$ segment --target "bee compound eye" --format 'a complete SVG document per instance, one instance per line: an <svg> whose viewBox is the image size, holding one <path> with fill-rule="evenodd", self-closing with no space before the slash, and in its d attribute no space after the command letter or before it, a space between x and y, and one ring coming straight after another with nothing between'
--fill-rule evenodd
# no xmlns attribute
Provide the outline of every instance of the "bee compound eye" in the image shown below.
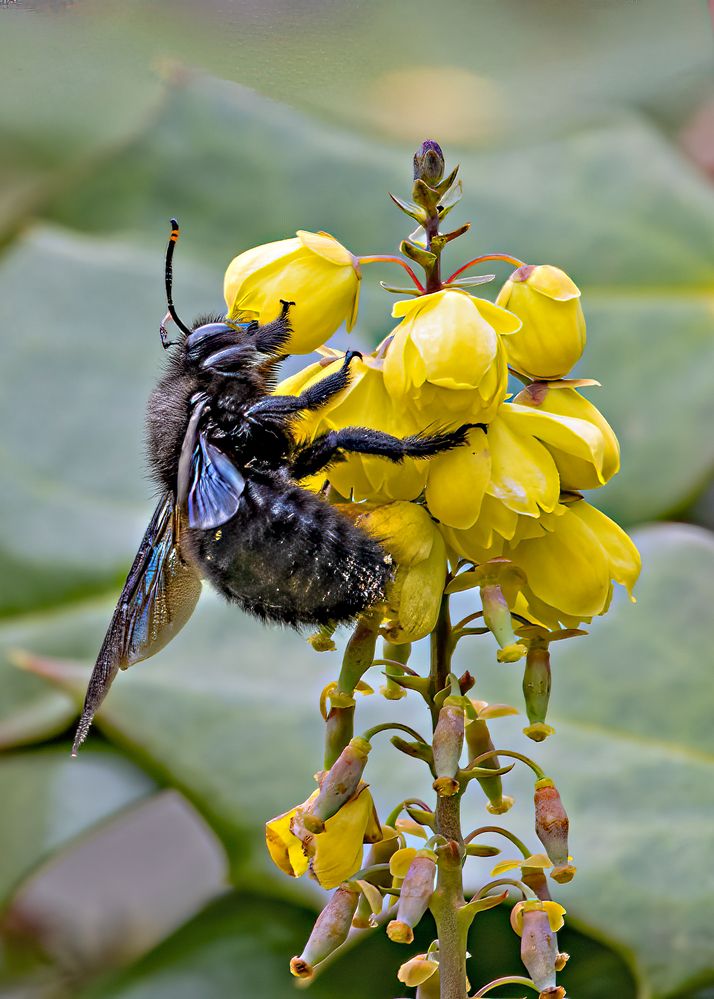
<svg viewBox="0 0 714 999"><path fill-rule="evenodd" d="M218 348L235 342L238 332L235 328L224 323L210 323L198 327L187 336L185 342L185 350L190 360L197 360L207 353L213 352Z"/></svg>

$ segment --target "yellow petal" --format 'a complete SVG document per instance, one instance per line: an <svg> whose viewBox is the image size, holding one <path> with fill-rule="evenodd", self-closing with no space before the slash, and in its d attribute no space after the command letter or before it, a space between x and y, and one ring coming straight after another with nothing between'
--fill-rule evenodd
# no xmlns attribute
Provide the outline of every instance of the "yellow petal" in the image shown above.
<svg viewBox="0 0 714 999"><path fill-rule="evenodd" d="M372 797L367 786L363 784L356 794L332 817L325 822L325 831L313 837L314 855L311 865L313 873L321 886L326 889L334 888L343 881L351 877L361 866L365 833L373 818L374 807Z"/></svg>
<svg viewBox="0 0 714 999"><path fill-rule="evenodd" d="M315 233L298 229L296 235L301 244L331 263L339 265L357 267L356 259L342 244L329 234L323 232Z"/></svg>
<svg viewBox="0 0 714 999"><path fill-rule="evenodd" d="M410 847L404 847L393 854L390 860L390 872L393 877L404 878L412 862L416 856L417 852L416 848Z"/></svg>
<svg viewBox="0 0 714 999"><path fill-rule="evenodd" d="M635 545L626 533L613 521L600 511L586 502L582 500L571 507L573 515L577 517L590 529L600 542L608 558L611 578L626 587L631 598L633 589L641 570L641 557Z"/></svg>
<svg viewBox="0 0 714 999"><path fill-rule="evenodd" d="M475 428L469 431L467 444L438 456L428 462L428 476L426 488L426 500L430 511L437 520L455 528L468 529L478 520L484 494L491 475L491 456L487 438L482 429Z"/></svg>
<svg viewBox="0 0 714 999"><path fill-rule="evenodd" d="M557 932L564 924L564 916L566 913L566 909L558 903L551 901L544 901L542 904L548 916L550 926L552 931Z"/></svg>
<svg viewBox="0 0 714 999"><path fill-rule="evenodd" d="M397 976L399 981L409 987L417 987L422 984L434 975L438 970L439 966L437 961L428 959L424 953L411 959L400 967Z"/></svg>
<svg viewBox="0 0 714 999"><path fill-rule="evenodd" d="M522 860L505 860L496 864L491 871L492 876L497 876L509 871L521 868Z"/></svg>
<svg viewBox="0 0 714 999"><path fill-rule="evenodd" d="M487 488L487 493L500 501L515 513L538 516L541 508L551 512L558 503L560 492L559 478L555 464L547 449L533 437L514 432L509 421L500 415L489 427L488 437L491 454L491 480Z"/></svg>

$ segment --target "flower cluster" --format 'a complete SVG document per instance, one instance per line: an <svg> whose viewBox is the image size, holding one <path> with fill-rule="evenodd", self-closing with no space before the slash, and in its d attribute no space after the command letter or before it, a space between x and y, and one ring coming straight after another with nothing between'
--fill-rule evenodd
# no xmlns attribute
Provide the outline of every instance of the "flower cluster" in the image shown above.
<svg viewBox="0 0 714 999"><path fill-rule="evenodd" d="M608 611L615 582L631 592L641 567L637 550L619 526L583 498L582 491L602 487L620 468L619 446L612 428L584 392L599 383L570 375L587 342L579 289L566 273L554 265L531 265L499 253L471 259L444 281L441 274L441 251L469 227L442 234L439 225L461 198L456 169L446 177L439 145L429 140L416 153L412 201L393 200L419 227L401 246L403 257L356 257L327 233L307 233L250 250L232 260L225 277L225 294L230 318L271 321L285 300L294 300L289 353L319 352L320 358L277 386L280 394L298 394L341 367L344 354L323 344L343 322L349 331L355 321L364 266L389 260L405 268L415 287L396 290L392 325L375 350L352 361L347 388L299 424L304 439L349 426L372 428L402 438L465 427L465 443L428 460L391 461L373 454L349 454L303 485L323 494L384 545L396 568L385 602L362 617L347 647L339 678L325 690L321 706L326 723L325 769L317 775L318 787L307 800L267 823L266 838L271 857L281 870L296 878L308 872L326 889L336 889L291 971L303 978L346 939L351 927L366 928L386 917L388 936L406 945L428 907L436 918L438 941L401 967L400 981L418 987L417 996L466 997L465 938L476 912L501 903L515 886L521 897L511 917L530 979L522 979L543 997L565 995L555 976L565 962L555 938L565 910L550 899L545 870L558 883L567 883L576 872L568 853L568 818L553 782L531 759L493 746L490 723L517 709L471 699L471 674L455 677L450 659L460 639L489 632L496 639L499 663L522 662L527 735L537 743L555 731L546 721L551 684L550 644L585 634L579 626ZM535 772L535 831L547 854L536 855L506 830L491 826L520 847L524 859L497 867L495 875L519 866L520 877L490 881L468 902L463 896L462 867L468 858L498 851L477 842L482 830L462 836L458 803L472 781L478 782L492 815L505 814L513 800L503 792L503 776L520 760ZM364 776L374 736L385 727L402 732L391 739L398 750L430 767L436 806L406 797L382 825ZM354 737L355 692L370 690L361 677L374 665L386 672L385 696L395 701L413 692L427 702L433 723L431 740L396 721ZM472 293L493 275L462 277L467 269L490 260L508 262L515 268L493 301ZM412 643L432 635L431 671L421 677L408 664ZM450 623L449 600L455 592L479 593L475 610L457 624ZM334 648L327 628L311 639L316 649ZM374 658L378 636L384 640L383 658ZM410 265L424 268L423 284Z"/></svg>

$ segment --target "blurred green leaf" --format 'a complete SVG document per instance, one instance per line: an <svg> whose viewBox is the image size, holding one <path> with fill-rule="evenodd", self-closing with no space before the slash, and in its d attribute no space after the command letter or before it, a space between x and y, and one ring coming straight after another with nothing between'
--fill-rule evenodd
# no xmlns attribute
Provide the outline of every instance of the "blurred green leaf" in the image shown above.
<svg viewBox="0 0 714 999"><path fill-rule="evenodd" d="M0 105L0 132L3 154L0 164L0 239L67 184L81 181L88 171L101 169L131 136L144 129L157 109L163 87L158 75L117 25L86 16L66 18L29 13L20 5L15 9L3 10L0 40L0 92L7 97Z"/></svg>
<svg viewBox="0 0 714 999"><path fill-rule="evenodd" d="M80 995L84 999L182 999L221 999L225 997L273 999L284 996L293 984L288 968L290 956L301 952L314 920L314 912L263 898L233 894L215 902L130 970L106 978ZM389 942L383 930L361 934L311 983L308 994L316 999L332 999L337 995L346 999L390 999L400 988L395 976L401 963L417 952L425 950L434 935L434 925L428 917L417 928L415 943L408 951ZM601 999L604 994L617 995L619 999L635 999L632 978L615 954L586 937L572 931L562 934L562 942L571 954L571 964L561 979L577 999ZM478 954L470 963L469 972L473 985L485 983L507 968L519 971L518 943L504 912L479 915L478 932L472 935L478 942Z"/></svg>
<svg viewBox="0 0 714 999"><path fill-rule="evenodd" d="M595 622L592 636L555 651L555 736L539 748L519 734L523 719L502 719L494 724L496 742L535 756L560 785L572 820L572 852L582 868L573 883L557 893L578 923L622 948L657 997L669 995L697 976L714 973L708 928L714 921L714 887L696 864L707 855L714 804L714 758L710 720L702 696L709 629L706 602L714 572L714 543L706 531L674 525L649 528L638 533L645 566L635 608L620 599L607 620ZM237 883L255 884L267 869L262 836L262 822L307 797L321 756L317 695L336 668L336 656L317 657L293 635L265 630L209 598L170 648L117 680L98 719L103 730L186 792L227 843ZM384 810L408 794L431 795L427 770L396 758L386 742L370 756L368 777ZM469 661L464 650L460 664L478 675L477 697L520 703L518 669ZM94 612L65 614L61 630L53 623L59 654L96 648L110 608L100 622ZM358 704L357 730L396 717L422 728L426 720L417 705L368 697ZM510 817L534 850L530 777L518 770L505 780L519 800ZM467 821L474 825L487 821L477 787L467 802ZM492 865L478 860L483 882ZM71 674L71 686L81 693L82 680ZM45 645L51 632L39 629L38 638ZM563 676L569 681L565 696L559 692Z"/></svg>
<svg viewBox="0 0 714 999"><path fill-rule="evenodd" d="M163 297L163 261L165 226L156 231L154 253L124 244L47 230L34 231L7 255L0 266L0 324L5 332L0 345L0 453L5 480L0 545L0 615L77 598L115 582L117 569L135 548L145 528L147 488L142 443L144 406L164 360L157 329L165 308ZM182 278L181 309L209 309L222 303L220 281L211 282L198 266Z"/></svg>
<svg viewBox="0 0 714 999"><path fill-rule="evenodd" d="M21 880L46 859L80 835L129 805L150 794L155 788L153 782L124 757L96 743L80 761L71 759L68 745L8 754L0 757L0 799L6 820L3 825L3 845L0 854L0 899L5 902Z"/></svg>

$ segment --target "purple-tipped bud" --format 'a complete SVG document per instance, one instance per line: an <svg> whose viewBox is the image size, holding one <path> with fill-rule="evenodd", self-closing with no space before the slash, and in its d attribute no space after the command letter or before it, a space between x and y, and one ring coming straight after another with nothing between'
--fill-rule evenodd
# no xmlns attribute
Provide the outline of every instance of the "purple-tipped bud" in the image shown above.
<svg viewBox="0 0 714 999"><path fill-rule="evenodd" d="M312 803L309 812L303 816L303 823L310 832L316 834L324 831L324 823L336 814L340 809L355 793L363 774L371 746L368 741L356 736L346 746L330 769L322 778L318 795Z"/></svg>
<svg viewBox="0 0 714 999"><path fill-rule="evenodd" d="M493 752L494 747L486 721L479 718L468 721L465 730L469 756L469 760L473 760L485 753ZM502 814L509 810L513 803L513 799L503 795L503 787L500 775L492 777L476 777L488 800L487 810L493 814ZM499 770L501 765L497 756L493 755L479 763L480 768Z"/></svg>
<svg viewBox="0 0 714 999"><path fill-rule="evenodd" d="M576 869L569 863L568 839L569 821L558 791L553 782L547 777L536 782L534 798L535 810L535 832L555 866L550 877L561 883L566 883L572 879Z"/></svg>
<svg viewBox="0 0 714 999"><path fill-rule="evenodd" d="M422 180L432 188L443 178L445 162L442 150L438 143L433 140L424 140L414 156L414 180Z"/></svg>
<svg viewBox="0 0 714 999"><path fill-rule="evenodd" d="M547 911L532 909L523 911L520 957L536 987L541 991L557 987L555 966L558 955L557 935L551 928Z"/></svg>
<svg viewBox="0 0 714 999"><path fill-rule="evenodd" d="M293 958L290 963L291 973L296 977L306 979L312 978L314 974L314 966L323 961L346 940L358 902L359 888L346 883L338 887L328 903L318 917L305 947L301 955Z"/></svg>
<svg viewBox="0 0 714 999"><path fill-rule="evenodd" d="M459 784L456 779L464 741L464 707L460 704L449 703L449 697L439 712L438 722L434 733L432 746L436 779L433 786L440 796L451 796L459 792Z"/></svg>
<svg viewBox="0 0 714 999"><path fill-rule="evenodd" d="M397 918L388 924L387 933L391 941L409 944L414 940L413 929L420 921L427 909L433 893L436 870L436 854L430 850L419 850L410 865L402 884L399 899Z"/></svg>

